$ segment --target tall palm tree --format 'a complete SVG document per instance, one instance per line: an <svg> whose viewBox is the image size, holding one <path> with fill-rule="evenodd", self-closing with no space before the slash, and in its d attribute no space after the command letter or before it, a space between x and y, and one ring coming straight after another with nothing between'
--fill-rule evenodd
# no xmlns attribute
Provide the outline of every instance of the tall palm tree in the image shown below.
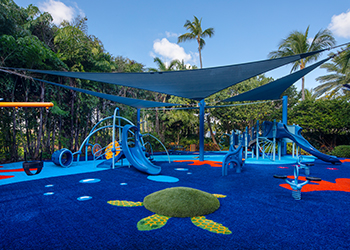
<svg viewBox="0 0 350 250"><path fill-rule="evenodd" d="M316 34L312 40L309 39L309 25L304 33L298 31L294 31L290 33L288 37L282 40L277 51L270 52L268 56L271 58L276 58L288 56L320 50L327 47L334 46L336 42L330 31L328 29L322 30L322 29ZM296 61L293 65L291 72L295 71L299 68L304 69L306 64L310 62L315 61L319 58L320 54L319 53L306 58ZM305 81L304 77L302 77L302 101L305 97L304 89Z"/></svg>
<svg viewBox="0 0 350 250"><path fill-rule="evenodd" d="M212 37L214 34L214 28L209 28L203 31L201 25L202 17L200 20L195 16L194 15L194 19L192 22L188 20L187 19L184 25L185 28L190 31L190 32L183 34L178 37L178 41L177 43L183 42L189 40L196 40L198 44L198 48L200 63L200 68L202 68L202 61L201 52L205 44L204 38L208 37Z"/></svg>
<svg viewBox="0 0 350 250"><path fill-rule="evenodd" d="M314 88L316 94L318 98L324 94L329 98L332 98L337 96L337 95L341 94L342 89L344 84L350 83L350 66L344 58L345 55L341 54L333 59L332 62L321 65L321 68L327 69L327 72L331 72L331 74L326 75L316 78L321 84Z"/></svg>

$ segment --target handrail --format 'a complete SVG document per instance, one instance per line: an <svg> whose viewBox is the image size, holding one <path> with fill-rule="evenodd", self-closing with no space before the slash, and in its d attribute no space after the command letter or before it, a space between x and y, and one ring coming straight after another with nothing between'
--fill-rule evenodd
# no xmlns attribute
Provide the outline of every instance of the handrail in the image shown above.
<svg viewBox="0 0 350 250"><path fill-rule="evenodd" d="M119 122L118 121L119 134L121 137L121 130L122 126L119 124L121 124L121 120L123 120L132 125L134 125L131 121L119 115L119 111L118 114L118 116L110 116L105 118L100 121L91 129L90 134L96 129L96 127L104 121L108 120L109 119L113 119L117 118ZM87 140L86 145L86 153L87 151L89 140ZM87 160L87 153L86 155L86 162ZM108 127L106 126L102 127L104 128ZM119 109L118 107L115 109ZM121 138L118 139L121 140ZM84 145L83 143L82 145Z"/></svg>
<svg viewBox="0 0 350 250"><path fill-rule="evenodd" d="M165 150L167 154L169 163L171 162L170 159L170 157L168 151L164 145L159 139L152 135L148 133L149 134L142 134L142 136L147 136L148 135L152 137L158 141L163 147Z"/></svg>

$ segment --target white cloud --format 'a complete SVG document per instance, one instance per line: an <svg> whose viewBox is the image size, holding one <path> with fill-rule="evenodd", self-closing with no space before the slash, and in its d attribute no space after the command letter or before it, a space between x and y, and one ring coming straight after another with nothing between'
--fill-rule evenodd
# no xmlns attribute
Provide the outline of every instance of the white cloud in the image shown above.
<svg viewBox="0 0 350 250"><path fill-rule="evenodd" d="M166 31L165 33L166 33L167 38L175 37L179 37L179 34L171 32Z"/></svg>
<svg viewBox="0 0 350 250"><path fill-rule="evenodd" d="M350 9L345 13L340 13L342 14L332 16L332 18L331 22L328 27L336 36L347 38L350 38Z"/></svg>
<svg viewBox="0 0 350 250"><path fill-rule="evenodd" d="M190 54L191 53L193 60L193 64L198 66L199 62L199 53L197 52L192 52L191 50Z"/></svg>
<svg viewBox="0 0 350 250"><path fill-rule="evenodd" d="M85 15L82 10L78 8L78 4L74 3L75 7L70 7L59 1L53 0L47 0L47 1L40 3L39 4L39 9L43 12L48 12L52 15L54 24L59 25L63 20L69 21L69 22L73 20L77 12L81 16L85 16Z"/></svg>
<svg viewBox="0 0 350 250"><path fill-rule="evenodd" d="M165 37L161 40L158 39L154 41L153 48L154 52L171 61L176 59L181 61L182 59L186 63L192 60L192 56L191 55L186 53L183 47L179 46L178 44L169 42ZM151 55L156 55L153 53L151 53Z"/></svg>

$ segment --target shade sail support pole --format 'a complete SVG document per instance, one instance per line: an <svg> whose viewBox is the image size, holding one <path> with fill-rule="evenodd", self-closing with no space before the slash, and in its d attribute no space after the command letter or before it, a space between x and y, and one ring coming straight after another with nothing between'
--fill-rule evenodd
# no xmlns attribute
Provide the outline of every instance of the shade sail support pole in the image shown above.
<svg viewBox="0 0 350 250"><path fill-rule="evenodd" d="M288 103L288 96L283 96L282 99L282 123L286 125L287 127L288 123L287 125L288 122L287 119ZM287 143L285 142L283 142L282 147L282 155L286 155L287 153Z"/></svg>
<svg viewBox="0 0 350 250"><path fill-rule="evenodd" d="M200 161L204 161L204 128L205 110L205 102L203 98L199 103L200 113L199 117L200 121L199 120L200 125L199 134L199 159Z"/></svg>

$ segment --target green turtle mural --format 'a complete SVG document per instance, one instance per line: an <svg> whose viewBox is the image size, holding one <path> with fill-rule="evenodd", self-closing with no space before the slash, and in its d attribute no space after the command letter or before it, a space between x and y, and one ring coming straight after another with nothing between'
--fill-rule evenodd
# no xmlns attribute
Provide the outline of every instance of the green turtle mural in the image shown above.
<svg viewBox="0 0 350 250"><path fill-rule="evenodd" d="M225 198L225 195L217 194L212 194L195 189L186 187L174 187L155 192L145 197L143 202L137 202L121 200L114 200L108 201L109 204L121 207L134 207L143 206L150 211L154 212L154 214L140 220L137 224L138 231L148 231L158 229L166 225L167 221L172 217L186 218L189 217L194 225L201 228L217 234L231 234L232 232L226 227L221 224L206 218L205 216L216 211L220 206L219 198Z"/></svg>

